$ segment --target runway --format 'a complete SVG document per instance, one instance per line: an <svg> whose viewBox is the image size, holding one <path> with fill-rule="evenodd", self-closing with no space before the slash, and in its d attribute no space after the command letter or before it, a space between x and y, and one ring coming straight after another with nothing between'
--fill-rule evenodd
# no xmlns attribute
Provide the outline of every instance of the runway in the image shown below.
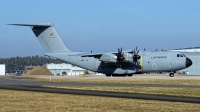
<svg viewBox="0 0 200 112"><path fill-rule="evenodd" d="M200 85L169 85L153 84L113 84L97 83L75 83L69 82L71 83L67 82L31 82L24 80L18 80L18 78L0 78L0 84L9 85L18 85L35 86L102 86L119 87L160 87L177 88L200 88Z"/></svg>
<svg viewBox="0 0 200 112"><path fill-rule="evenodd" d="M143 94L130 93L114 92L98 91L86 90L82 90L68 89L50 88L38 86L31 86L13 85L0 85L0 89L17 90L30 91L41 92L54 93L67 94L84 95L96 96L113 97L122 98L137 99L154 100L167 101L178 102L195 103L200 103L200 98L187 97L169 96L165 95L161 95Z"/></svg>
<svg viewBox="0 0 200 112"><path fill-rule="evenodd" d="M22 80L13 79L7 78L0 78L0 89L16 90L29 91L40 92L53 93L66 94L85 95L95 96L112 97L120 98L139 99L152 100L169 101L176 102L195 103L200 103L200 98L188 97L171 96L163 95L144 94L131 93L115 92L100 91L84 90L68 89L50 88L46 87L42 87L42 86L47 85L55 85L53 86L59 85L63 85L68 86L68 85L72 86L76 86L84 83L63 83L45 82L30 82ZM141 85L143 84L137 85L133 84L129 85L119 84L87 84L89 83L80 86L110 86L129 87L134 85L135 86L155 87L158 87L158 85ZM161 87L166 87L169 85L161 85ZM199 86L194 86L194 88L200 88ZM176 85L170 85L170 87L174 86ZM185 87L180 85L179 87ZM186 87L188 87L187 85Z"/></svg>

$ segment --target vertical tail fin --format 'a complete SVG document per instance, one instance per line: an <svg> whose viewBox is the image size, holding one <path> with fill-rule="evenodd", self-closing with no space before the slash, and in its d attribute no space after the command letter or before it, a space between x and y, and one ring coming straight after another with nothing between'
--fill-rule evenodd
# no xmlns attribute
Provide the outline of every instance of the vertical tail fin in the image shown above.
<svg viewBox="0 0 200 112"><path fill-rule="evenodd" d="M39 41L40 42L47 53L54 52L61 52L70 51L65 45L64 43L58 34L54 27L52 22L46 22L48 23L44 23L40 25L24 24L9 24L9 25L26 26L30 26L35 35Z"/></svg>

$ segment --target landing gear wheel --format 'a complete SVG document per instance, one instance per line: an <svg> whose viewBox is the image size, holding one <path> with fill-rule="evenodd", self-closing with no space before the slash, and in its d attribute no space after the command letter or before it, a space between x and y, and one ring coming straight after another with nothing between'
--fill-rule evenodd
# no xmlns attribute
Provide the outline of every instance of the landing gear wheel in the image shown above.
<svg viewBox="0 0 200 112"><path fill-rule="evenodd" d="M170 73L169 75L170 77L174 77L174 73Z"/></svg>
<svg viewBox="0 0 200 112"><path fill-rule="evenodd" d="M120 76L125 77L126 77L126 74L123 74Z"/></svg>
<svg viewBox="0 0 200 112"><path fill-rule="evenodd" d="M107 77L110 77L112 75L110 74L106 74Z"/></svg>
<svg viewBox="0 0 200 112"><path fill-rule="evenodd" d="M132 74L127 74L128 77L132 77Z"/></svg>
<svg viewBox="0 0 200 112"><path fill-rule="evenodd" d="M126 77L126 75L124 74L112 74L112 77Z"/></svg>
<svg viewBox="0 0 200 112"><path fill-rule="evenodd" d="M112 74L112 77L117 77L119 75L115 74Z"/></svg>

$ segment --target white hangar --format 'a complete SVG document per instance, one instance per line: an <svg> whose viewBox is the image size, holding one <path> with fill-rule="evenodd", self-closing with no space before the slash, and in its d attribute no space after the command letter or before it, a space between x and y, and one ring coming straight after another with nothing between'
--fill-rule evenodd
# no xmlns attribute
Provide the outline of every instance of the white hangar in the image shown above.
<svg viewBox="0 0 200 112"><path fill-rule="evenodd" d="M65 74L69 76L75 76L81 74L83 74L86 70L82 68L74 66L70 64L62 63L63 64L58 64L50 63L52 64L48 64L46 65L48 70L53 74L56 75L60 75Z"/></svg>
<svg viewBox="0 0 200 112"><path fill-rule="evenodd" d="M0 75L5 75L5 64L0 64Z"/></svg>

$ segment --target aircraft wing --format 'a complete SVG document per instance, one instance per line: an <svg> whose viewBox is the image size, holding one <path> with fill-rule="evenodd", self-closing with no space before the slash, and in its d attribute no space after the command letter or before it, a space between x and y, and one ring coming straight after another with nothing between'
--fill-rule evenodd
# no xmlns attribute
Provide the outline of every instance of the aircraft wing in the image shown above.
<svg viewBox="0 0 200 112"><path fill-rule="evenodd" d="M100 58L103 53L83 53L79 54L73 54L68 56L75 56L88 57Z"/></svg>
<svg viewBox="0 0 200 112"><path fill-rule="evenodd" d="M82 53L84 54L75 54L70 56L76 56L74 55L78 56L85 57L90 57L99 58L104 54L106 53ZM133 51L131 50L127 50L122 52L126 53L131 53ZM107 52L107 53L116 54L119 52Z"/></svg>

